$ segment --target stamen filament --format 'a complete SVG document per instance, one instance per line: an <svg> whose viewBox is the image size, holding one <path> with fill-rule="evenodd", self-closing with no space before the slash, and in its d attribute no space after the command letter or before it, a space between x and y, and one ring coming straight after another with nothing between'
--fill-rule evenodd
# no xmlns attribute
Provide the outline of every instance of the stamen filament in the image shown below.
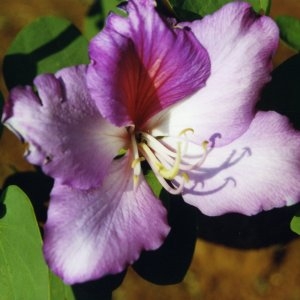
<svg viewBox="0 0 300 300"><path fill-rule="evenodd" d="M140 143L139 146L140 146L140 150L147 161L148 162L156 177L164 189L171 194L177 195L181 193L183 189L185 181L186 181L187 177L185 173L181 175L183 179L181 182L179 186L174 188L169 185L159 172L155 164L158 160L149 148L145 143Z"/></svg>
<svg viewBox="0 0 300 300"><path fill-rule="evenodd" d="M192 128L185 128L179 133L177 137L171 136L165 136L165 138L175 139L177 146L177 150L171 143L169 148L168 144L146 132L140 131L135 132L135 128L133 126L128 128L128 133L130 134L133 158L131 166L133 170L133 176L134 188L137 187L140 175L142 173L141 162L146 159L158 180L165 190L172 194L178 194L182 192L185 183L189 181L189 175L184 171L190 171L201 166L206 159L209 152L208 147L209 142L205 140L202 144L203 152L198 154L186 154L188 145L191 143L200 148L200 145L189 139L186 135L189 132L195 133ZM171 181L176 178L176 185Z"/></svg>
<svg viewBox="0 0 300 300"><path fill-rule="evenodd" d="M173 166L171 169L167 169L157 158L150 149L147 144L143 143L140 143L139 145L147 155L153 164L158 173L164 178L170 180L174 179L177 175L179 172L179 167L181 158L180 143L178 143L177 155Z"/></svg>
<svg viewBox="0 0 300 300"><path fill-rule="evenodd" d="M145 140L148 146L157 152L164 153L167 155L175 158L176 157L176 153L175 153L169 149L160 142L155 138L149 134L145 132L143 132L143 138L145 138Z"/></svg>
<svg viewBox="0 0 300 300"><path fill-rule="evenodd" d="M130 127L128 130L129 133L131 137L131 141L133 154L134 159L132 162L131 166L133 169L133 177L134 188L135 190L138 185L139 179L139 177L142 171L141 169L141 165L140 162L144 159L141 157L139 157L139 153L137 143L134 132L134 127Z"/></svg>
<svg viewBox="0 0 300 300"><path fill-rule="evenodd" d="M208 148L209 141L205 141L202 143L202 147L204 151L204 153L200 160L198 161L194 164L189 164L185 165L181 164L180 167L180 169L186 171L201 167L202 165L205 161L209 152L207 148Z"/></svg>
<svg viewBox="0 0 300 300"><path fill-rule="evenodd" d="M175 178L179 172L180 163L181 159L181 144L179 143L178 143L176 155L177 153L177 155L175 159L173 167L171 169L167 169L164 165L160 163L158 166L159 168L159 173L165 178L169 180L171 180Z"/></svg>

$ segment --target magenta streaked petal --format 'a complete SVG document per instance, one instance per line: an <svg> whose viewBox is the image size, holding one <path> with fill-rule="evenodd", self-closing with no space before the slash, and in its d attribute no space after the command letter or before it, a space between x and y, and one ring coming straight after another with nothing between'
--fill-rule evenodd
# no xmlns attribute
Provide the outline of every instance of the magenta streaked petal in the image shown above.
<svg viewBox="0 0 300 300"><path fill-rule="evenodd" d="M61 277L66 283L71 284L99 278L105 275L118 273L138 259L142 249L151 250L156 249L162 244L170 229L167 223L166 211L160 201L156 199L145 180L141 178L137 189L133 191L132 169L127 156L113 162L101 187L93 190L81 191L57 184L53 188L48 213L48 219L45 226L45 236L44 251L46 259L53 271Z"/></svg>
<svg viewBox="0 0 300 300"><path fill-rule="evenodd" d="M300 133L293 129L286 118L274 112L258 112L249 128L242 136L226 146L212 149L203 166L198 171L190 172L190 180L183 194L184 200L188 203L197 207L204 213L211 216L232 212L236 212L248 215L252 215L264 210L295 204L300 201Z"/></svg>
<svg viewBox="0 0 300 300"><path fill-rule="evenodd" d="M183 128L194 128L194 141L200 143L216 134L222 135L218 141L218 145L225 145L240 135L248 128L255 114L255 105L260 97L260 93L264 85L270 80L271 60L278 44L278 28L273 20L265 16L259 16L253 12L249 4L236 1L225 6L212 15L207 16L201 20L182 24L190 27L203 46L207 49L211 62L211 74L207 81L206 86L194 94L188 99L179 103L156 116L152 123L155 124L156 120L160 120L160 125L157 129L157 134L177 135Z"/></svg>
<svg viewBox="0 0 300 300"><path fill-rule="evenodd" d="M38 95L29 87L17 87L12 90L5 108L4 119L5 124L28 143L27 160L33 164L41 166L44 172L64 184L69 184L77 188L88 188L93 187L100 183L112 160L118 153L119 149L124 146L124 136L126 130L115 127L102 118L97 108L91 100L88 93L85 82L86 66L79 66L62 70L54 75L46 74L38 76L34 82Z"/></svg>
<svg viewBox="0 0 300 300"><path fill-rule="evenodd" d="M148 0L144 1L132 0L127 4L128 17L122 17L115 15L110 15L103 30L91 41L89 50L92 61L88 70L88 86L103 116L118 126L123 126L133 124L138 127L142 126L152 115L188 96L203 86L210 72L210 62L206 51L197 40L192 32L183 28L175 28L160 17L154 6L154 1Z"/></svg>

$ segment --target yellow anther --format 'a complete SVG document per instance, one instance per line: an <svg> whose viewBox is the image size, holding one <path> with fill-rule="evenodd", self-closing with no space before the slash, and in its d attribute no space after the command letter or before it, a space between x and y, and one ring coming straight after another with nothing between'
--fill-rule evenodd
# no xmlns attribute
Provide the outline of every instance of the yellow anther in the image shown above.
<svg viewBox="0 0 300 300"><path fill-rule="evenodd" d="M202 146L204 150L208 150L207 149L209 142L205 140L205 141L202 142Z"/></svg>
<svg viewBox="0 0 300 300"><path fill-rule="evenodd" d="M155 165L157 170L159 171L163 169L164 169L164 168L163 164L157 161L155 161L154 164Z"/></svg>
<svg viewBox="0 0 300 300"><path fill-rule="evenodd" d="M186 134L187 132L191 132L193 135L194 131L192 128L186 128L181 131L180 132L178 136L180 136Z"/></svg>
<svg viewBox="0 0 300 300"><path fill-rule="evenodd" d="M158 171L161 176L166 179L171 180L175 178L179 172L180 168L181 156L181 143L178 143L177 151L175 161L173 166L171 169L167 169L166 167L161 164L160 168L158 168Z"/></svg>
<svg viewBox="0 0 300 300"><path fill-rule="evenodd" d="M135 168L137 164L145 160L145 158L143 157L139 157L135 159L134 159L131 164L131 168Z"/></svg>
<svg viewBox="0 0 300 300"><path fill-rule="evenodd" d="M186 183L189 182L190 179L187 173L182 173L181 175L184 180Z"/></svg>

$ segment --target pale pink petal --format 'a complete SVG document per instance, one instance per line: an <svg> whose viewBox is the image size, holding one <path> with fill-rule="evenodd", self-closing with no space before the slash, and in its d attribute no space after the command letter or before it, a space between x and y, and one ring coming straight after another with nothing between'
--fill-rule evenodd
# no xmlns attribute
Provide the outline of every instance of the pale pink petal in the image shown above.
<svg viewBox="0 0 300 300"><path fill-rule="evenodd" d="M187 185L183 195L185 201L197 207L205 214L213 216L231 212L236 212L248 215L252 215L264 210L269 210L273 208L297 203L300 199L300 133L293 129L286 118L274 112L258 112L250 127L242 136L226 146L212 149L202 167L196 171L190 173L190 181Z"/></svg>
<svg viewBox="0 0 300 300"><path fill-rule="evenodd" d="M175 28L164 20L156 11L152 0L133 0L128 2L126 9L129 17L121 17L113 14L108 17L104 29L91 41L89 51L92 62L88 70L88 84L91 94L103 116L118 126L126 126L132 124L139 128L154 114L188 96L203 86L210 72L210 62L206 51L197 40L191 31L181 28Z"/></svg>
<svg viewBox="0 0 300 300"><path fill-rule="evenodd" d="M126 130L115 127L102 118L97 108L89 96L85 82L86 66L79 66L62 70L54 75L46 74L38 76L34 82L38 95L29 87L17 87L12 90L5 108L3 119L6 125L28 144L27 159L33 164L40 165L45 173L57 179L62 183L71 185L78 188L87 188L98 185L106 173L109 165L120 149L125 143L124 138Z"/></svg>
<svg viewBox="0 0 300 300"><path fill-rule="evenodd" d="M93 190L81 191L57 184L52 191L47 222L45 226L45 238L44 251L46 259L53 271L61 277L66 283L71 284L99 278L105 275L117 273L121 271L138 259L142 250L152 250L158 248L163 242L169 231L167 220L166 211L162 204L153 194L145 180L141 177L137 189L133 191L133 179L130 161L126 156L114 161L108 171L108 175L105 179L102 186Z"/></svg>
<svg viewBox="0 0 300 300"><path fill-rule="evenodd" d="M270 80L271 60L278 44L278 30L274 21L269 17L257 15L247 3L236 1L225 6L212 15L207 16L201 20L181 25L190 27L202 45L207 49L211 62L211 74L207 81L205 86L188 99L179 103L156 116L148 127L152 128L157 125L155 133L159 135L165 134L170 135L177 135L185 128L193 128L195 132L193 140L200 143L205 140L209 140L211 136L218 134L221 138L217 141L219 145L224 145L236 138L247 129L255 113L255 105L260 97L260 93L264 85Z"/></svg>

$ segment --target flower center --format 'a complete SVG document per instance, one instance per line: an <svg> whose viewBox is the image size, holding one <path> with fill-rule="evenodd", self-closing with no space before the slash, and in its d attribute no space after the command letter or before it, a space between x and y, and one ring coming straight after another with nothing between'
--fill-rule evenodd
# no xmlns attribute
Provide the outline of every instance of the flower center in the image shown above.
<svg viewBox="0 0 300 300"><path fill-rule="evenodd" d="M194 133L193 129L187 128L181 131L175 139L175 144L174 148L164 143L163 138L165 137L155 137L146 132L140 131L135 131L134 126L127 129L130 135L133 156L132 167L133 171L134 187L138 186L139 177L142 171L141 164L142 161L146 160L160 183L170 194L178 194L182 192L185 183L189 181L189 178L186 172L202 165L207 155L208 142L204 141L201 146L203 153L192 158L187 155L186 152L187 147L190 142L187 138L187 133ZM176 178L177 186L174 182L169 183Z"/></svg>

